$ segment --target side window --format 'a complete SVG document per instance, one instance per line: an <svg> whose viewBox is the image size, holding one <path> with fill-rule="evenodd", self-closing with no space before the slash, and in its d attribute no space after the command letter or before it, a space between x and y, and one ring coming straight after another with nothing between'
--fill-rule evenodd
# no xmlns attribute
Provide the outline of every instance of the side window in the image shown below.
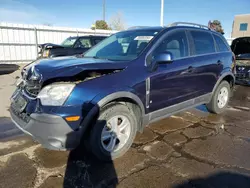
<svg viewBox="0 0 250 188"><path fill-rule="evenodd" d="M177 59L182 58L188 56L188 45L186 36L185 31L177 31L172 34L168 35L162 42L154 51L153 54L153 58L158 54L166 52L168 52L172 53L173 57L173 59Z"/></svg>
<svg viewBox="0 0 250 188"><path fill-rule="evenodd" d="M223 40L224 39L220 39L222 38L216 35L213 35L216 42L217 46L219 52L224 52L229 51L229 48L228 47Z"/></svg>
<svg viewBox="0 0 250 188"><path fill-rule="evenodd" d="M192 37L194 42L194 50L195 55L199 55L213 53L215 52L215 48L214 41L212 36L209 32L197 31L190 31Z"/></svg>
<svg viewBox="0 0 250 188"><path fill-rule="evenodd" d="M75 48L91 48L91 44L90 39L86 38L80 38L76 43L74 47Z"/></svg>
<svg viewBox="0 0 250 188"><path fill-rule="evenodd" d="M138 40L137 47L136 48L136 52L137 54L141 53L143 49L147 46L148 42L149 41L142 40Z"/></svg>

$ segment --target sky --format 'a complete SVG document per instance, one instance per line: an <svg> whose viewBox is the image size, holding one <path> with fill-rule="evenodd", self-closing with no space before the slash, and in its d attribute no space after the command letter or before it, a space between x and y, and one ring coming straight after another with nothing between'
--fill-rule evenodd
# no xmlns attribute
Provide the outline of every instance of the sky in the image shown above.
<svg viewBox="0 0 250 188"><path fill-rule="evenodd" d="M95 21L102 19L103 12L102 10L103 0L0 0L0 22L7 22L29 24L50 24L56 26L86 28L90 28ZM207 25L209 20L220 20L225 31L225 37L230 37L234 15L241 14L250 14L250 0L165 0L164 5L164 25L178 21L182 21L198 23ZM106 0L106 21L109 22L112 16L119 12L122 14L127 27L136 26L156 26L160 25L160 0Z"/></svg>

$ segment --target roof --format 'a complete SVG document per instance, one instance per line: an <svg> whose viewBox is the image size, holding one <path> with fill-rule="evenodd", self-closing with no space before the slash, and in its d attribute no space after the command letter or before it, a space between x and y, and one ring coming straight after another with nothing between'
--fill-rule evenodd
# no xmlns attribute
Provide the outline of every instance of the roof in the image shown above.
<svg viewBox="0 0 250 188"><path fill-rule="evenodd" d="M141 30L158 30L159 31L164 29L164 27L158 26L134 26L127 29L128 30L134 30L132 31L136 30L140 31Z"/></svg>

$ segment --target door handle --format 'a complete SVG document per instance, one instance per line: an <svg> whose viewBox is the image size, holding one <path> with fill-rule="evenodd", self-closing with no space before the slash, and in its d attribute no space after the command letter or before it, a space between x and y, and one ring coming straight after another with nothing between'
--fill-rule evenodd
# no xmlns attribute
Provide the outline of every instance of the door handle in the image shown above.
<svg viewBox="0 0 250 188"><path fill-rule="evenodd" d="M193 73L193 67L191 66L189 66L187 70L187 72L191 73L192 71Z"/></svg>
<svg viewBox="0 0 250 188"><path fill-rule="evenodd" d="M185 71L181 72L181 75L188 74L188 73L192 73L194 69L192 66L189 66Z"/></svg>
<svg viewBox="0 0 250 188"><path fill-rule="evenodd" d="M218 65L221 65L222 63L221 59L220 61L219 59L217 62Z"/></svg>

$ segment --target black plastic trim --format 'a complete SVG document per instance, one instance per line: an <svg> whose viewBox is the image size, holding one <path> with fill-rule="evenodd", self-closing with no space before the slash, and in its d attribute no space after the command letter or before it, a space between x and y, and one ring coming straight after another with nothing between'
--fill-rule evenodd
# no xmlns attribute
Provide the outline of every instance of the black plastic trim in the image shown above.
<svg viewBox="0 0 250 188"><path fill-rule="evenodd" d="M199 105L208 103L211 99L212 95L212 93L208 93L208 94L203 95L193 99L177 104L152 112L148 114L143 117L143 127L147 126L150 123L155 122L165 118L182 111L195 107Z"/></svg>
<svg viewBox="0 0 250 188"><path fill-rule="evenodd" d="M127 98L131 99L136 102L139 106L141 110L143 116L145 113L145 109L143 104L140 98L134 94L130 92L119 91L121 92L116 92L111 94L100 100L97 104L100 108L101 107L110 102L117 99L122 98Z"/></svg>
<svg viewBox="0 0 250 188"><path fill-rule="evenodd" d="M102 107L106 104L114 100L121 98L128 98L134 101L138 104L140 108L142 113L142 117L144 117L145 113L145 109L143 104L139 97L134 94L130 92L115 92L117 93L113 93L100 100L89 112L85 117L82 123L81 122L82 131L80 131L84 134L85 131L88 127L93 119L99 112L101 107ZM139 124L139 130L141 126Z"/></svg>

